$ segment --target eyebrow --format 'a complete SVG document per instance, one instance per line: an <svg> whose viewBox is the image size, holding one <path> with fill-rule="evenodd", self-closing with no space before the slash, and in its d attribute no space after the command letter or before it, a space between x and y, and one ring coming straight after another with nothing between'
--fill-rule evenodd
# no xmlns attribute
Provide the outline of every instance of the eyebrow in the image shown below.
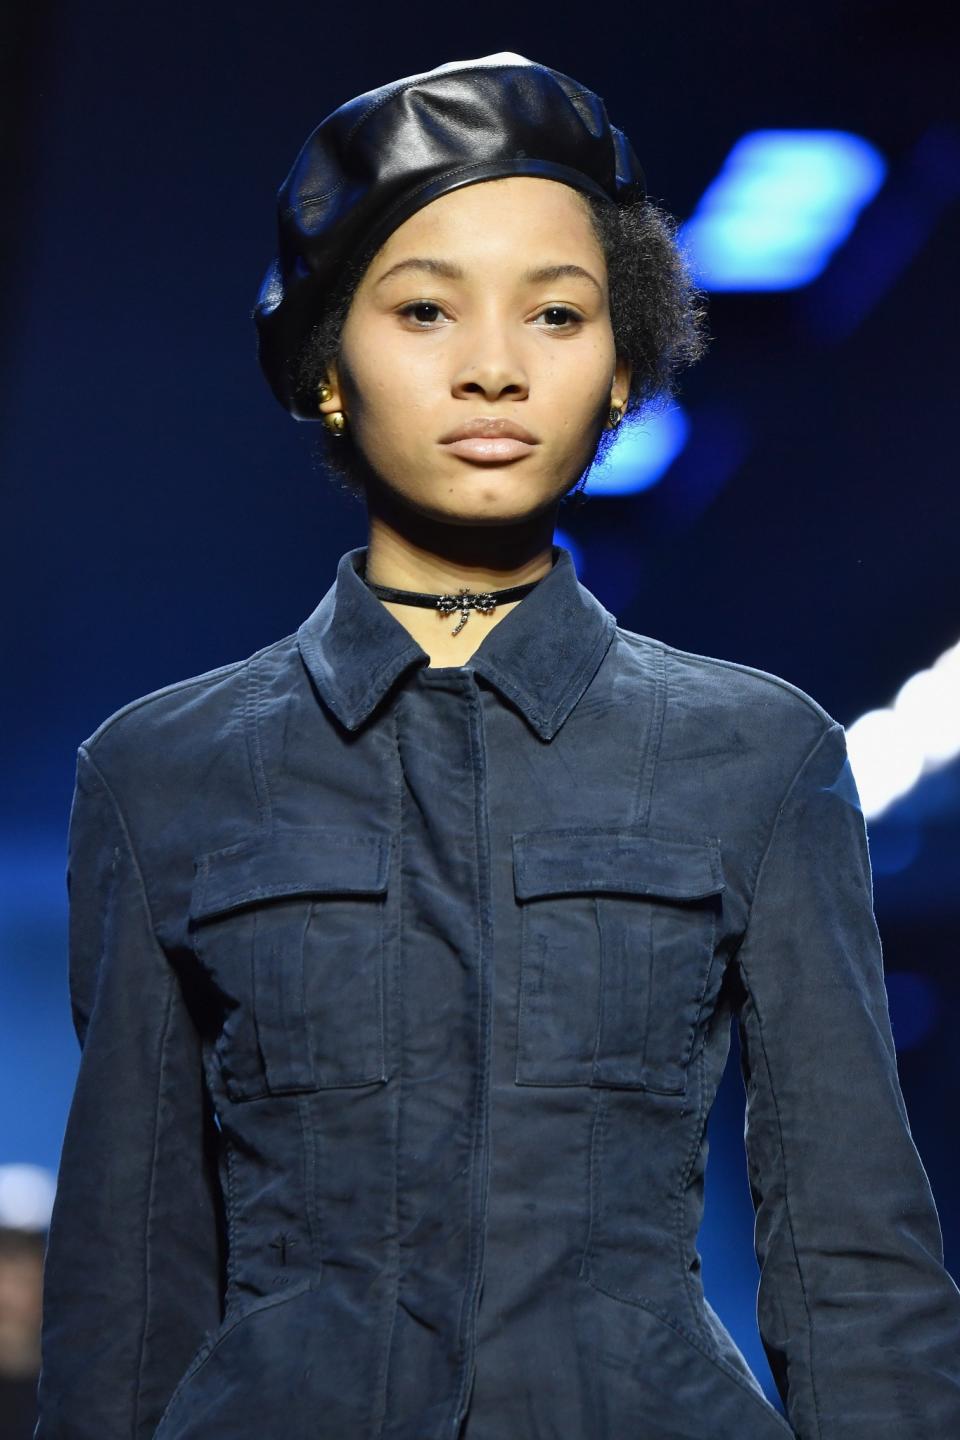
<svg viewBox="0 0 960 1440"><path fill-rule="evenodd" d="M398 262L387 270L377 281L378 285L395 275L409 271L422 271L445 278L456 280L463 279L463 272L461 268L451 262L438 259L422 257L408 259Z"/></svg>
<svg viewBox="0 0 960 1440"><path fill-rule="evenodd" d="M593 275L581 266L569 263L538 267L527 271L521 278L526 282L531 284L542 283L565 278L585 279L593 285L602 296L602 287Z"/></svg>
<svg viewBox="0 0 960 1440"><path fill-rule="evenodd" d="M413 271L423 272L453 280L463 280L464 273L461 267L451 262L432 257L413 257L398 262L389 269L376 281L377 285L398 274ZM581 266L571 263L539 266L525 271L520 278L524 283L535 284L568 278L588 280L602 296L602 287L593 275Z"/></svg>

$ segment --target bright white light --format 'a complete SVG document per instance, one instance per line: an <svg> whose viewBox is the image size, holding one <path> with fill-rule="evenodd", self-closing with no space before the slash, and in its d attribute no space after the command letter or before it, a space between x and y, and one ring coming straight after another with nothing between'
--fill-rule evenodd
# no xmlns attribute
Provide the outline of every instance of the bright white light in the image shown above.
<svg viewBox="0 0 960 1440"><path fill-rule="evenodd" d="M26 1163L0 1164L0 1225L18 1229L43 1230L49 1226L56 1186L55 1177L46 1168Z"/></svg>
<svg viewBox="0 0 960 1440"><path fill-rule="evenodd" d="M878 150L864 138L846 131L770 129L747 133L733 146L716 178L708 186L691 218L679 229L679 235L699 284L709 290L791 289L814 280L853 227L860 212L882 186L888 166Z"/></svg>
<svg viewBox="0 0 960 1440"><path fill-rule="evenodd" d="M603 463L593 467L584 488L586 493L599 496L635 493L648 488L658 481L687 443L690 431L690 421L681 406L674 404L662 411L648 413L641 421L625 420Z"/></svg>
<svg viewBox="0 0 960 1440"><path fill-rule="evenodd" d="M960 754L960 642L943 653L932 666L915 674L902 685L891 705L867 712L846 728L848 752L865 816L877 817L892 803L910 790L922 776L942 766Z"/></svg>
<svg viewBox="0 0 960 1440"><path fill-rule="evenodd" d="M911 677L901 688L894 701L894 712L918 734L927 760L932 765L946 762L960 750L960 644L945 652L933 666Z"/></svg>

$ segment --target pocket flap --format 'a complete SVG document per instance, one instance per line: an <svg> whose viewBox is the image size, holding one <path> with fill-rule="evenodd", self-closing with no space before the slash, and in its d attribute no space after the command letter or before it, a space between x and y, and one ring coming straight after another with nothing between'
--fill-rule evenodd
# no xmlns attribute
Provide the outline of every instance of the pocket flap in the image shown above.
<svg viewBox="0 0 960 1440"><path fill-rule="evenodd" d="M389 835L314 827L304 827L260 834L233 845L196 857L196 870L191 899L190 918L199 921L260 900L310 894L377 894L386 892L389 860Z"/></svg>
<svg viewBox="0 0 960 1440"><path fill-rule="evenodd" d="M560 894L604 891L693 900L722 892L725 888L717 837L671 836L630 829L587 829L574 827L513 834L512 840L516 898L523 899Z"/></svg>

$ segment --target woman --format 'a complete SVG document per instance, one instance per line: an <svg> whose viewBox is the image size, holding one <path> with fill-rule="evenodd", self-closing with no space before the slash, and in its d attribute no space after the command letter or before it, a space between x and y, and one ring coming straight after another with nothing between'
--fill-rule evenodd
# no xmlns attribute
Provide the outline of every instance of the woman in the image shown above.
<svg viewBox="0 0 960 1440"><path fill-rule="evenodd" d="M627 632L576 578L568 550L552 544L558 506L629 411L669 395L674 371L704 350L703 314L664 214L649 202L637 158L594 94L549 69L505 53L408 77L341 106L311 135L280 192L280 249L255 306L262 365L277 397L297 419L324 420L332 464L368 507L369 543L341 556L335 581L299 630L242 661L149 694L110 716L80 748L70 834L71 992L82 1053L48 1247L39 1440L94 1437L475 1440L773 1440L871 1440L960 1434L960 1295L945 1270L935 1205L906 1120L888 1019L864 825L839 723L786 680ZM702 1292L698 1251L708 1115L727 1057L731 1016L739 1023L748 1106L746 1145L757 1218L760 1329L791 1423L773 1408Z"/></svg>

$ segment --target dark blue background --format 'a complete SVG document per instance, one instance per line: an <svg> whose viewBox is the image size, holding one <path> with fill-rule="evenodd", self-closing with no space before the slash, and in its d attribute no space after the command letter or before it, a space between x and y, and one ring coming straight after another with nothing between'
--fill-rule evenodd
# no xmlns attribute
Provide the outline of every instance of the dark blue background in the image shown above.
<svg viewBox="0 0 960 1440"><path fill-rule="evenodd" d="M109 712L146 691L238 658L296 628L332 582L338 556L365 539L364 513L316 471L313 426L293 423L271 397L256 367L251 307L274 243L274 194L306 135L330 109L360 91L447 60L511 49L575 75L604 96L612 119L633 138L655 200L683 220L743 132L767 127L848 129L871 140L890 166L886 183L821 277L799 291L711 296L709 356L684 379L680 400L693 423L689 448L648 493L595 500L560 519L582 552L581 578L626 626L683 647L769 669L808 690L842 723L891 700L900 683L960 637L956 426L960 149L956 28L923 4L695 4L593 10L306 6L291 3L33 4L0 21L3 154L0 461L4 486L5 678L3 769L0 1073L4 1103L0 1158L55 1166L77 1058L66 987L64 848L76 746ZM957 1085L960 783L956 761L868 827L902 1079L914 1132L940 1207L949 1268L960 1273L960 1184L950 1103ZM733 1062L712 1120L708 1215L702 1238L707 1294L769 1385L754 1323L756 1277L742 1140L742 1092Z"/></svg>

